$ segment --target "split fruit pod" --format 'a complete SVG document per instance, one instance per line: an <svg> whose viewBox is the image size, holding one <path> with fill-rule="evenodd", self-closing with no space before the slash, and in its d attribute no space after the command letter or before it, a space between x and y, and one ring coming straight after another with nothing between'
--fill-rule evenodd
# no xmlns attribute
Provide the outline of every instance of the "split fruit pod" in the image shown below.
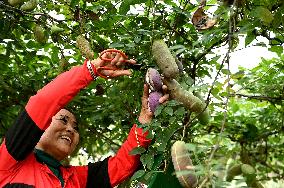
<svg viewBox="0 0 284 188"><path fill-rule="evenodd" d="M157 70L153 68L149 68L147 71L145 79L147 84L148 84L152 92L153 91L160 91L162 90L162 86L163 84L162 79L160 74Z"/></svg>
<svg viewBox="0 0 284 188"><path fill-rule="evenodd" d="M163 95L162 93L157 91L154 91L150 93L148 99L148 105L150 109L151 112L155 112L155 111L159 105L159 103L160 105L159 100Z"/></svg>

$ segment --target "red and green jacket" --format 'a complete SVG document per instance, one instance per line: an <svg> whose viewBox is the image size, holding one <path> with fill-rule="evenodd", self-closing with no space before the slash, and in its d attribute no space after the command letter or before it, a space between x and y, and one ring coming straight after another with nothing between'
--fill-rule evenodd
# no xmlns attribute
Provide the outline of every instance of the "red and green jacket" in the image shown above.
<svg viewBox="0 0 284 188"><path fill-rule="evenodd" d="M51 118L71 100L79 91L87 86L91 83L92 78L86 66L86 62L82 66L74 67L70 70L60 75L40 90L33 96L29 100L24 110L18 117L14 124L10 127L6 134L3 142L0 147L0 187L10 188L8 187L49 188L61 187L61 182L46 164L39 162L33 150L44 131L51 124ZM137 146L137 140L135 130L136 128L140 146L146 147L150 144L150 140L146 139L146 134L134 124L127 138L118 151L116 155L99 162L93 163L83 166L60 166L60 170L64 181L64 187L69 188L79 188L83 187L102 188L108 188L113 187L124 181L136 171L140 163L139 155L130 155L129 152Z"/></svg>

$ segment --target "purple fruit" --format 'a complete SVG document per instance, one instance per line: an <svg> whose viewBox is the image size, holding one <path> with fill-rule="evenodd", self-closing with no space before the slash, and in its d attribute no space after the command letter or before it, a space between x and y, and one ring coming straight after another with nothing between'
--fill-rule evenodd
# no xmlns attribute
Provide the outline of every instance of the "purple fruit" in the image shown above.
<svg viewBox="0 0 284 188"><path fill-rule="evenodd" d="M148 105L151 111L151 112L155 112L156 108L158 107L160 103L159 104L159 100L163 95L162 93L155 91L153 93L152 91L149 95L148 101Z"/></svg>
<svg viewBox="0 0 284 188"><path fill-rule="evenodd" d="M159 73L156 69L152 68L150 68L147 70L146 77L146 81L150 87L151 90L154 91L161 91L162 89L163 82L162 81L161 77Z"/></svg>

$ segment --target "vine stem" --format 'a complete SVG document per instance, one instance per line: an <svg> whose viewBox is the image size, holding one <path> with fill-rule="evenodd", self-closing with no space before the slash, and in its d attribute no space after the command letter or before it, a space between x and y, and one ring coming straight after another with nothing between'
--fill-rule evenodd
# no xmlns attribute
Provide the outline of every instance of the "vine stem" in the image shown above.
<svg viewBox="0 0 284 188"><path fill-rule="evenodd" d="M232 37L234 33L235 29L234 14L235 16L234 8L235 6L233 6L233 7L230 12L229 26L228 31L229 31L228 36L228 49L226 55L223 60L222 63L226 62L227 64L227 83L226 92L227 94L225 100L224 106L223 119L221 124L221 128L220 132L218 136L217 142L214 147L211 153L209 158L206 162L208 171L210 171L210 161L212 160L220 145L220 140L221 142L223 131L224 133L225 125L227 120L228 112L228 105L230 97L230 81L231 77L230 72L230 54L232 50L233 46L233 42ZM204 179L200 185L199 188L202 188L210 178L211 174L209 173ZM234 5L235 5L236 1L237 0L234 0ZM209 100L209 98L206 99Z"/></svg>

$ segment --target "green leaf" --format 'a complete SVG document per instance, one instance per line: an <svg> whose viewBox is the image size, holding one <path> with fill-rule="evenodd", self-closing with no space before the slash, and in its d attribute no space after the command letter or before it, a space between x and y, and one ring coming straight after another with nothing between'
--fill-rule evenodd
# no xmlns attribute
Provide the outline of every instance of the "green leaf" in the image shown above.
<svg viewBox="0 0 284 188"><path fill-rule="evenodd" d="M280 57L283 53L283 47L281 46L272 46L269 48L269 52L270 51L277 53L278 56Z"/></svg>
<svg viewBox="0 0 284 188"><path fill-rule="evenodd" d="M140 36L136 36L134 39L135 44L136 43L139 43L141 41L141 37Z"/></svg>
<svg viewBox="0 0 284 188"><path fill-rule="evenodd" d="M183 116L186 112L185 108L183 107L179 107L175 112L176 115L179 116Z"/></svg>
<svg viewBox="0 0 284 188"><path fill-rule="evenodd" d="M245 39L245 46L248 46L254 39L255 41L256 36L250 32L248 32Z"/></svg>
<svg viewBox="0 0 284 188"><path fill-rule="evenodd" d="M122 2L119 8L119 13L125 15L126 15L129 10L130 10L130 6L133 5L138 4L145 3L148 1L146 0L126 0L122 1Z"/></svg>
<svg viewBox="0 0 284 188"><path fill-rule="evenodd" d="M189 151L196 152L197 148L196 144L188 143L186 143L186 146Z"/></svg>
<svg viewBox="0 0 284 188"><path fill-rule="evenodd" d="M176 45L168 48L171 50L173 50L184 49L186 47L183 45Z"/></svg>
<svg viewBox="0 0 284 188"><path fill-rule="evenodd" d="M164 106L163 105L159 105L156 109L154 113L155 117L159 116L164 108Z"/></svg>
<svg viewBox="0 0 284 188"><path fill-rule="evenodd" d="M230 72L228 69L222 69L221 71L222 73L227 75L231 73Z"/></svg>
<svg viewBox="0 0 284 188"><path fill-rule="evenodd" d="M79 4L80 0L71 0L70 6L74 8L75 6Z"/></svg>
<svg viewBox="0 0 284 188"><path fill-rule="evenodd" d="M235 103L236 104L233 104L231 108L232 108L233 113L237 112L239 109L239 105Z"/></svg>
<svg viewBox="0 0 284 188"><path fill-rule="evenodd" d="M167 114L171 116L173 115L173 109L170 107L165 107L163 111Z"/></svg>
<svg viewBox="0 0 284 188"><path fill-rule="evenodd" d="M109 48L123 48L125 44L121 42L118 42L110 44Z"/></svg>
<svg viewBox="0 0 284 188"><path fill-rule="evenodd" d="M130 9L130 5L129 3L128 5L126 0L124 1L123 2L120 7L119 10L120 10L119 13L124 15L128 14L127 13Z"/></svg>
<svg viewBox="0 0 284 188"><path fill-rule="evenodd" d="M138 154L139 155L145 152L146 151L145 148L141 147L137 147L135 148L131 151L130 152L131 155L137 155Z"/></svg>
<svg viewBox="0 0 284 188"><path fill-rule="evenodd" d="M174 125L169 125L169 127L168 127L162 131L157 134L156 141L158 145L158 146L157 150L163 152L165 149L171 137L180 126L177 124L172 124Z"/></svg>
<svg viewBox="0 0 284 188"><path fill-rule="evenodd" d="M138 172L137 170L131 178L131 181L135 180L141 177L145 174L146 171L142 170L138 170Z"/></svg>
<svg viewBox="0 0 284 188"><path fill-rule="evenodd" d="M145 167L147 166L148 169L151 169L154 163L154 154L152 152L148 152L148 153L141 155L140 160Z"/></svg>
<svg viewBox="0 0 284 188"><path fill-rule="evenodd" d="M262 6L259 6L255 8L251 13L252 16L261 20L264 24L268 25L272 22L274 18L272 13L266 8Z"/></svg>
<svg viewBox="0 0 284 188"><path fill-rule="evenodd" d="M55 63L59 63L59 58L58 54L59 50L57 48L53 48L54 50L51 55L51 60Z"/></svg>

